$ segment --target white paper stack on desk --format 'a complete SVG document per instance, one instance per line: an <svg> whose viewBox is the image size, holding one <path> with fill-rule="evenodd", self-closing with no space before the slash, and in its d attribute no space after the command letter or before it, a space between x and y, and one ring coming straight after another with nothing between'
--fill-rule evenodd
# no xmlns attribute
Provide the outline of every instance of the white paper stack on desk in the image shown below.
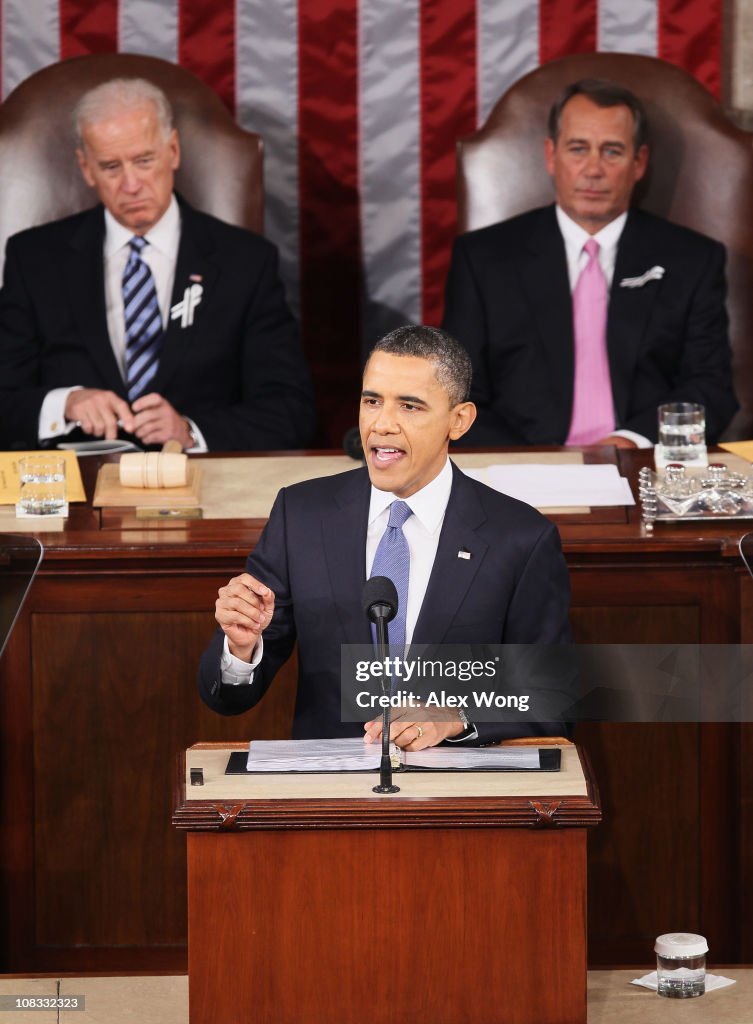
<svg viewBox="0 0 753 1024"><path fill-rule="evenodd" d="M251 741L245 769L250 772L299 772L310 773L378 770L381 757L381 743L367 744L359 737L342 739L309 740ZM394 767L402 769L415 768L426 770L511 770L534 771L559 769L559 750L551 747L543 750L533 747L441 748L435 747L413 753L404 751L392 744L390 749Z"/></svg>
<svg viewBox="0 0 753 1024"><path fill-rule="evenodd" d="M481 470L464 470L468 475L501 492L525 502L537 508L579 506L622 506L635 504L628 480L621 476L616 466L612 464L578 465L557 465L529 463L525 464L492 465Z"/></svg>

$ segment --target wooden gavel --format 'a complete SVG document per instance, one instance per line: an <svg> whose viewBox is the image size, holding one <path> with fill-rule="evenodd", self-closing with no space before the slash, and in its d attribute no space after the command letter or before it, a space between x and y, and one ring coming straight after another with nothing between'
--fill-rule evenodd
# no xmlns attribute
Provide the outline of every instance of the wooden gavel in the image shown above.
<svg viewBox="0 0 753 1024"><path fill-rule="evenodd" d="M120 482L122 486L132 488L166 488L187 486L187 456L183 453L179 440L169 440L163 446L161 452L127 453L122 455L120 461Z"/></svg>

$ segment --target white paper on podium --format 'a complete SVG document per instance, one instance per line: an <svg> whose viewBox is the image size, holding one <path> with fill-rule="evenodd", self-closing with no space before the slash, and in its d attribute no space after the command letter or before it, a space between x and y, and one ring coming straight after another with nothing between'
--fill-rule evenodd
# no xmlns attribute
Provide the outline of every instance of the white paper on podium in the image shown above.
<svg viewBox="0 0 753 1024"><path fill-rule="evenodd" d="M327 772L375 770L379 768L381 756L381 743L366 744L360 737L351 738L312 740L250 741L246 768L252 772ZM431 769L458 770L472 769L481 770L499 768L524 771L540 769L539 749L529 747L433 748L416 752L403 751L392 742L390 749L394 768L400 764Z"/></svg>
<svg viewBox="0 0 753 1024"><path fill-rule="evenodd" d="M621 476L616 466L612 464L582 465L558 465L531 463L515 465L493 465L480 470L464 470L468 475L503 493L537 507L617 506L634 505L635 501L627 479Z"/></svg>

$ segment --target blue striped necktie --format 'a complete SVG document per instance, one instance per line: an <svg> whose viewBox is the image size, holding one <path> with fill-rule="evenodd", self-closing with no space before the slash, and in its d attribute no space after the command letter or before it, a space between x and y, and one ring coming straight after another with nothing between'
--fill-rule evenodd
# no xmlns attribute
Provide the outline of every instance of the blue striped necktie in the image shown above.
<svg viewBox="0 0 753 1024"><path fill-rule="evenodd" d="M403 525L412 514L412 510L405 502L397 500L391 503L388 524L379 542L372 567L371 576L385 576L391 579L395 585L398 596L398 609L396 617L389 624L389 642L396 655L403 656L406 642L406 620L410 565L410 553L408 543L403 532Z"/></svg>
<svg viewBox="0 0 753 1024"><path fill-rule="evenodd" d="M162 323L153 276L148 265L142 258L142 251L148 243L143 237L135 236L129 241L130 251L122 280L125 326L126 349L125 353L127 394L130 403L145 392L157 372L159 355L163 337Z"/></svg>

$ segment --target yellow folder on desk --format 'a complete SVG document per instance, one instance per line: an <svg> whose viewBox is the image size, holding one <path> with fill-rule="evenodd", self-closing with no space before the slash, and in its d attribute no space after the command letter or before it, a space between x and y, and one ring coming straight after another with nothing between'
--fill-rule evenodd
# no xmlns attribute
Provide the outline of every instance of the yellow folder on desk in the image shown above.
<svg viewBox="0 0 753 1024"><path fill-rule="evenodd" d="M68 502L84 502L86 498L77 457L74 451L35 451L24 451L0 452L0 505L14 505L19 501L20 483L20 477L18 465L19 459L25 456L39 454L48 454L64 458L66 463L66 492Z"/></svg>
<svg viewBox="0 0 753 1024"><path fill-rule="evenodd" d="M741 457L749 462L753 463L753 440L749 441L733 442L719 444L719 447Z"/></svg>

